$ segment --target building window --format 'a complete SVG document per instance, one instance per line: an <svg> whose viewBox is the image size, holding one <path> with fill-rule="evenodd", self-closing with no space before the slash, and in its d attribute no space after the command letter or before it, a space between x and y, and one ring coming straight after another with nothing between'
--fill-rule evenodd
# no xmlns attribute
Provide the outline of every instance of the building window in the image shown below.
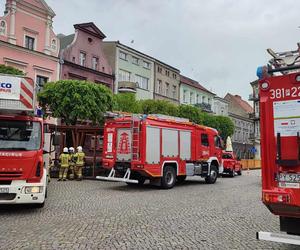
<svg viewBox="0 0 300 250"><path fill-rule="evenodd" d="M133 59L132 63L136 65L140 64L139 63L139 59L136 57L132 57L132 61Z"/></svg>
<svg viewBox="0 0 300 250"><path fill-rule="evenodd" d="M176 73L173 73L172 75L174 79L177 79L177 77Z"/></svg>
<svg viewBox="0 0 300 250"><path fill-rule="evenodd" d="M169 78L170 73L167 69L165 72L167 77L168 76Z"/></svg>
<svg viewBox="0 0 300 250"><path fill-rule="evenodd" d="M148 85L149 79L138 75L135 76L136 80L136 83L138 83L138 87L144 89L148 90Z"/></svg>
<svg viewBox="0 0 300 250"><path fill-rule="evenodd" d="M92 66L93 70L98 70L99 60L99 58L95 57L93 57L92 60Z"/></svg>
<svg viewBox="0 0 300 250"><path fill-rule="evenodd" d="M157 69L158 73L162 73L162 68L158 66Z"/></svg>
<svg viewBox="0 0 300 250"><path fill-rule="evenodd" d="M150 63L145 61L143 61L143 67L147 69L150 69Z"/></svg>
<svg viewBox="0 0 300 250"><path fill-rule="evenodd" d="M49 79L50 78L46 77L40 75L37 75L36 78L36 84L38 87L38 91L41 91L45 84L46 83L47 83Z"/></svg>
<svg viewBox="0 0 300 250"><path fill-rule="evenodd" d="M193 92L190 92L190 104L194 104L194 97Z"/></svg>
<svg viewBox="0 0 300 250"><path fill-rule="evenodd" d="M119 81L130 81L130 77L131 73L127 71L121 70L119 70Z"/></svg>
<svg viewBox="0 0 300 250"><path fill-rule="evenodd" d="M173 85L172 94L172 96L175 100L177 97L177 86Z"/></svg>
<svg viewBox="0 0 300 250"><path fill-rule="evenodd" d="M57 48L57 43L56 39L53 39L51 43L51 48L54 50L58 49Z"/></svg>
<svg viewBox="0 0 300 250"><path fill-rule="evenodd" d="M185 90L183 90L183 102L186 103L187 103L187 91Z"/></svg>
<svg viewBox="0 0 300 250"><path fill-rule="evenodd" d="M170 91L169 87L170 87L169 83L165 83L165 96L169 96L170 95Z"/></svg>
<svg viewBox="0 0 300 250"><path fill-rule="evenodd" d="M126 60L127 62L127 54L121 51L120 50L119 58L123 60Z"/></svg>
<svg viewBox="0 0 300 250"><path fill-rule="evenodd" d="M86 64L86 53L82 52L80 52L80 59L79 57L80 64L81 66L85 66Z"/></svg>
<svg viewBox="0 0 300 250"><path fill-rule="evenodd" d="M6 23L3 19L0 23L0 35L1 35L5 36L6 34Z"/></svg>
<svg viewBox="0 0 300 250"><path fill-rule="evenodd" d="M158 79L157 82L157 93L161 94L162 92L162 81Z"/></svg>
<svg viewBox="0 0 300 250"><path fill-rule="evenodd" d="M203 96L202 99L202 103L205 103L205 96Z"/></svg>
<svg viewBox="0 0 300 250"><path fill-rule="evenodd" d="M29 36L25 36L25 47L30 50L34 50L35 40L34 38Z"/></svg>

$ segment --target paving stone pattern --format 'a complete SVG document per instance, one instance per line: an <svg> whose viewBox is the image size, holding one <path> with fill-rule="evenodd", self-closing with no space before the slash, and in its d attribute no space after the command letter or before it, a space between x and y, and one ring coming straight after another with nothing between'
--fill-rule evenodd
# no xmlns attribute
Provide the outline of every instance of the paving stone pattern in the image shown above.
<svg viewBox="0 0 300 250"><path fill-rule="evenodd" d="M206 185L201 178L188 178L186 182L170 190L162 190L147 184L142 187L130 187L122 183L113 183L85 180L81 182L74 181L62 182L51 181L49 188L47 203L43 209L34 209L22 206L18 207L0 208L0 249L226 249L298 249L294 246L267 242L260 242L256 240L255 236L256 231L278 231L279 227L278 218L270 213L262 204L260 200L261 188L259 171L245 171L242 176L237 176L233 178L220 178L215 185Z"/></svg>

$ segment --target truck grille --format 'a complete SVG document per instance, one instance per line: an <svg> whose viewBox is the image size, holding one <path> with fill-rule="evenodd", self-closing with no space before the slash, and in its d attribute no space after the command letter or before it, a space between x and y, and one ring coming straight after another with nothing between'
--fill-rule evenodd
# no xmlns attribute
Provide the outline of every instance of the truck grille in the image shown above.
<svg viewBox="0 0 300 250"><path fill-rule="evenodd" d="M9 193L7 194L0 194L0 200L14 200L16 196L16 194L14 193Z"/></svg>
<svg viewBox="0 0 300 250"><path fill-rule="evenodd" d="M22 176L22 172L20 171L16 171L18 172L0 172L0 178L18 178Z"/></svg>
<svg viewBox="0 0 300 250"><path fill-rule="evenodd" d="M11 180L7 181L6 180L4 181L5 180L0 180L0 186L3 185L11 185L12 181Z"/></svg>

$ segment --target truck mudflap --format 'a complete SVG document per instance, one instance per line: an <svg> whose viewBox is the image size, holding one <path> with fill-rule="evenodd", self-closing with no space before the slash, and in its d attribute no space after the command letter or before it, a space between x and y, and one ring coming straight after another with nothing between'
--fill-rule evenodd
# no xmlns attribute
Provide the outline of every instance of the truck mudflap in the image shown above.
<svg viewBox="0 0 300 250"><path fill-rule="evenodd" d="M126 172L122 178L120 177L115 177L116 173L115 169L113 168L112 168L108 176L109 177L100 176L96 176L97 181L98 180L107 181L118 182L133 183L138 184L138 180L130 179L131 172L130 168L127 168Z"/></svg>
<svg viewBox="0 0 300 250"><path fill-rule="evenodd" d="M299 245L300 247L300 236L296 235L292 235L281 233L263 232L257 232L257 239L260 240L270 241L279 243L283 243L295 245Z"/></svg>

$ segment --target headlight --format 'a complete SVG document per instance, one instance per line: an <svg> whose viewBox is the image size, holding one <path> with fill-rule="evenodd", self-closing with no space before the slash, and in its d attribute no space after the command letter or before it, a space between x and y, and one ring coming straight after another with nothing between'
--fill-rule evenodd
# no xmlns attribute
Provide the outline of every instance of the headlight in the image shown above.
<svg viewBox="0 0 300 250"><path fill-rule="evenodd" d="M43 192L43 187L41 186L31 186L29 187L25 187L25 194L41 193Z"/></svg>

